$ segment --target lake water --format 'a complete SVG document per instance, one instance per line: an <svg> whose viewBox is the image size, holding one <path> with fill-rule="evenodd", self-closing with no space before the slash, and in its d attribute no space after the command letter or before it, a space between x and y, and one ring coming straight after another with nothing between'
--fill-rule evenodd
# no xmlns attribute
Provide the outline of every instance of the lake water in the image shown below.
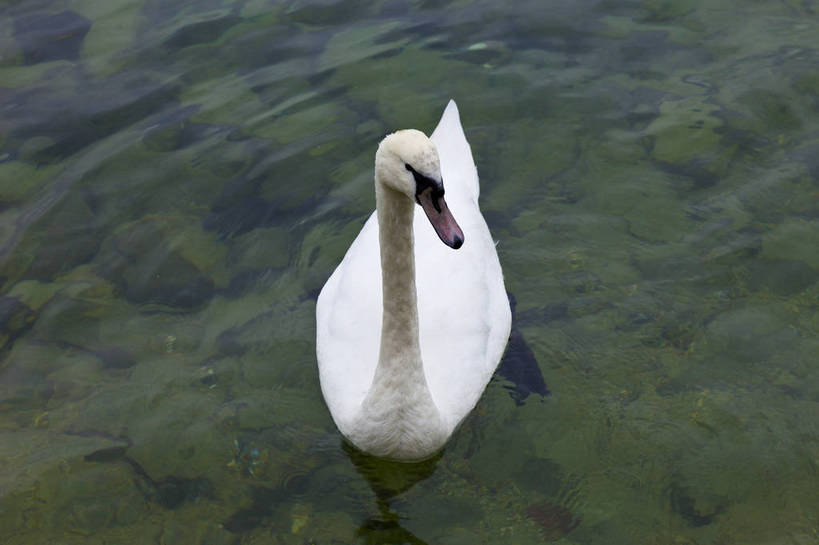
<svg viewBox="0 0 819 545"><path fill-rule="evenodd" d="M819 542L819 5L814 1L493 1L7 0L0 5L0 525L5 544L308 544L349 543L806 544ZM481 177L481 206L497 243L508 289L516 301L513 345L479 404L439 457L412 467L378 462L343 444L320 395L315 357L315 297L374 206L371 165L379 138L401 127L432 131L448 99L456 99Z"/></svg>

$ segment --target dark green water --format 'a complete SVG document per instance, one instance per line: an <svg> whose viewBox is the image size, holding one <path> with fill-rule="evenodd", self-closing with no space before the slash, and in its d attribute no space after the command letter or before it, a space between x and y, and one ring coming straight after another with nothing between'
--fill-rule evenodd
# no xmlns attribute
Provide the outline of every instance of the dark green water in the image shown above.
<svg viewBox="0 0 819 545"><path fill-rule="evenodd" d="M7 0L0 5L0 522L4 544L496 543L659 544L806 544L819 542L819 7L815 1L382 1L91 1ZM379 138L398 127L431 131L450 96L457 100L482 180L481 204L497 244L508 288L517 300L513 373L496 376L475 411L437 460L409 470L378 463L343 446L320 396L314 353L314 298L372 209L372 161Z"/></svg>

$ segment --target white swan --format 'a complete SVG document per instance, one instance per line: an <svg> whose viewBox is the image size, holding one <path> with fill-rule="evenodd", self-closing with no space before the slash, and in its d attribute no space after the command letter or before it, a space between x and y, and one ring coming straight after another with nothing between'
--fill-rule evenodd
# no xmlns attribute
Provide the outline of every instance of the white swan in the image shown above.
<svg viewBox="0 0 819 545"><path fill-rule="evenodd" d="M321 291L317 303L317 357L322 393L339 431L358 448L373 455L404 461L420 460L437 453L477 402L502 355L510 333L511 314L494 242L478 207L479 189L477 171L461 125L456 104L451 100L430 139L418 130L402 130L389 135L380 143L375 160L376 208Z"/></svg>

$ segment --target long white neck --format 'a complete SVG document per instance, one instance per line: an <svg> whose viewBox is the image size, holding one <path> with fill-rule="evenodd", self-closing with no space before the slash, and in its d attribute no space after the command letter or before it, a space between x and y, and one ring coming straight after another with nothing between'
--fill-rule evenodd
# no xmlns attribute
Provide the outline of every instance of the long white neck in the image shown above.
<svg viewBox="0 0 819 545"><path fill-rule="evenodd" d="M394 386L404 389L422 386L426 389L419 339L413 232L414 203L404 195L376 183L376 203L379 226L379 241L382 277L382 291L383 305L381 339L379 361L375 376L376 380L389 378L392 382L398 376L408 379Z"/></svg>
<svg viewBox="0 0 819 545"><path fill-rule="evenodd" d="M413 225L414 202L405 195L382 184L376 174L376 201L379 230L383 305L381 339L379 358L371 387L362 403L356 443L367 446L366 450L376 455L401 459L417 459L440 448L448 438L448 432L432 398L426 381L420 349L415 274Z"/></svg>

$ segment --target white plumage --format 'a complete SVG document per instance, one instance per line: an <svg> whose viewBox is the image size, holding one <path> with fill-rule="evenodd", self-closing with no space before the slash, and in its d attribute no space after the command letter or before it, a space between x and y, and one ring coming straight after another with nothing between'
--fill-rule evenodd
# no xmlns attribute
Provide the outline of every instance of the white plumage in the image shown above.
<svg viewBox="0 0 819 545"><path fill-rule="evenodd" d="M358 448L378 456L407 461L423 459L436 453L475 405L502 356L510 331L511 315L495 245L478 206L479 183L472 155L461 125L456 104L451 100L430 139L415 130L393 132L382 142L376 155L376 209L322 290L317 303L317 355L322 392L338 429ZM445 190L445 203L440 191L441 179Z"/></svg>

